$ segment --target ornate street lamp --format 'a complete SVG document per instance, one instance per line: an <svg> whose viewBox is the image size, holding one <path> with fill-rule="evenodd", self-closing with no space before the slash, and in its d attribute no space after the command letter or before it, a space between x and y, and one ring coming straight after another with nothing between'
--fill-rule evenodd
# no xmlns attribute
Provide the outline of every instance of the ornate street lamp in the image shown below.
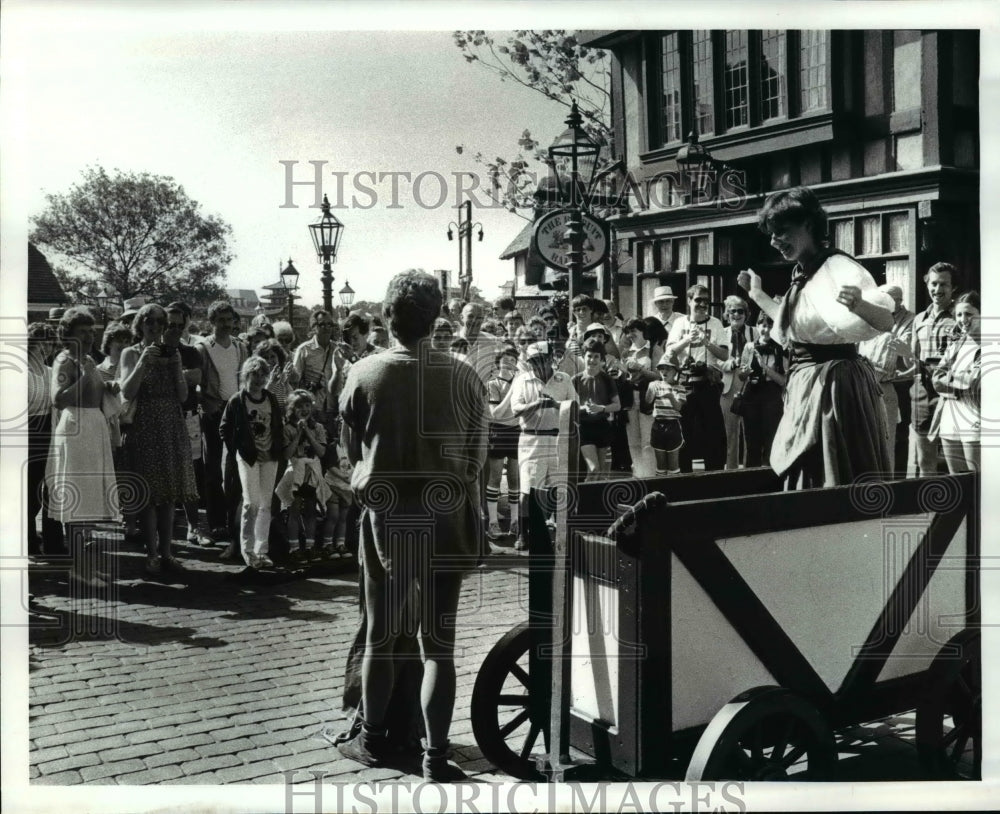
<svg viewBox="0 0 1000 814"><path fill-rule="evenodd" d="M714 173L721 164L712 157L710 153L698 140L698 135L697 131L691 131L687 142L680 147L675 158L681 175L681 180L684 191L686 203L698 202L704 199L704 192L711 188L714 178Z"/></svg>
<svg viewBox="0 0 1000 814"><path fill-rule="evenodd" d="M345 317L349 312L350 307L353 303L356 292L350 287L349 283L345 279L345 284L338 294L342 305L345 310Z"/></svg>
<svg viewBox="0 0 1000 814"><path fill-rule="evenodd" d="M323 264L323 272L322 276L324 309L332 315L332 287L333 279L331 265L335 261L344 226L331 212L328 197L324 194L321 218L309 227L318 258Z"/></svg>
<svg viewBox="0 0 1000 814"><path fill-rule="evenodd" d="M589 191L602 147L582 128L582 119L575 100L566 121L567 129L557 137L548 150L549 162L557 181L560 201L567 205L570 216L566 226L565 237L570 247L568 254L569 266L569 301L580 291L582 284L583 225L581 208L585 194Z"/></svg>
<svg viewBox="0 0 1000 814"><path fill-rule="evenodd" d="M447 236L449 241L454 240L453 229L457 231L459 240L459 258L458 277L461 288L463 301L469 299L472 281L472 233L474 229L478 229L478 241L482 243L484 236L482 224L478 222L472 223L471 208L472 204L471 199L461 204L458 224L450 221ZM443 296L447 297L447 291L442 291Z"/></svg>
<svg viewBox="0 0 1000 814"><path fill-rule="evenodd" d="M292 325L294 332L293 311L294 293L298 288L299 273L295 268L290 257L287 266L281 272L281 281L287 295L288 305L288 321Z"/></svg>

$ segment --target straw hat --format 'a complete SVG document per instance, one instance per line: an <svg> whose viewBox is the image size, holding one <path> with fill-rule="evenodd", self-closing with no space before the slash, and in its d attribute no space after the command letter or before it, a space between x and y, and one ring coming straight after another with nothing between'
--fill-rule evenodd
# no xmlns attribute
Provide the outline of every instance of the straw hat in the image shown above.
<svg viewBox="0 0 1000 814"><path fill-rule="evenodd" d="M675 300L676 298L672 291L671 286L658 286L654 289L653 296L653 302L668 300Z"/></svg>

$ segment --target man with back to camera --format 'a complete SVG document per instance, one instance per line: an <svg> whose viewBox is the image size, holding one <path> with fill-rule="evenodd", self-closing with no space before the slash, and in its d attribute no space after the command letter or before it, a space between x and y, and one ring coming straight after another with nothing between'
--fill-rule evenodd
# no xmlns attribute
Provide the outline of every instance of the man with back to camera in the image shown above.
<svg viewBox="0 0 1000 814"><path fill-rule="evenodd" d="M425 727L423 777L436 782L464 780L465 774L448 760L448 734L453 712L456 682L454 658L455 623L463 572L477 563L480 537L479 482L486 455L486 387L472 368L449 353L434 350L428 337L441 309L441 292L433 275L412 269L395 276L388 286L384 309L398 346L360 360L350 369L340 400L344 445L354 468L351 485L362 508L360 546L367 628L362 670L362 723L358 736L337 746L342 755L368 766L383 766L390 756L384 721L394 682L393 650L410 590L419 589L419 637L424 667L420 697Z"/></svg>

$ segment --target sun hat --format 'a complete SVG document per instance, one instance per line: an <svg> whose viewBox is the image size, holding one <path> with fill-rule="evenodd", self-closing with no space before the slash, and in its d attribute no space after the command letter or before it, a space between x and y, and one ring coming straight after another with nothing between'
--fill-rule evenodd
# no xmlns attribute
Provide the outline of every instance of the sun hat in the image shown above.
<svg viewBox="0 0 1000 814"><path fill-rule="evenodd" d="M608 330L602 323L595 322L588 325L584 331L583 335L585 338L592 333L601 332L607 336L610 335Z"/></svg>
<svg viewBox="0 0 1000 814"><path fill-rule="evenodd" d="M670 299L673 300L677 297L674 295L670 286L665 285L663 286L658 286L654 289L653 296L653 302Z"/></svg>

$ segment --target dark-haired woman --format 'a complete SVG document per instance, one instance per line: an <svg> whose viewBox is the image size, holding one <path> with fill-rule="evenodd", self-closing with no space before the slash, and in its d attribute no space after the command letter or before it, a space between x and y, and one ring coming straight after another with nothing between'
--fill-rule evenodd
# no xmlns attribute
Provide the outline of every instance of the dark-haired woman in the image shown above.
<svg viewBox="0 0 1000 814"><path fill-rule="evenodd" d="M795 262L790 288L780 304L762 290L760 277L751 270L740 271L738 283L774 322L777 341L788 344L791 358L785 398L785 410L771 447L770 464L789 489L849 484L861 474L892 472L892 459L885 428L887 420L880 387L870 363L858 354L857 344L892 328L892 299L878 289L870 274L847 254L825 247L827 217L814 192L801 187L772 194L765 202L757 223L786 261Z"/></svg>
<svg viewBox="0 0 1000 814"><path fill-rule="evenodd" d="M744 411L742 415L746 447L746 467L757 467L766 464L769 459L772 442L783 413L783 396L786 379L785 370L786 366L784 350L770 337L773 321L762 312L758 319L759 338L744 347L740 358L739 379L744 382L743 391Z"/></svg>
<svg viewBox="0 0 1000 814"><path fill-rule="evenodd" d="M117 491L108 424L101 407L107 389L94 361L87 351L93 345L94 319L86 309L72 307L66 311L59 324L59 336L65 347L53 361L51 396L57 415L46 471L46 482L50 498L49 515L63 524L73 561L70 578L92 588L105 587L106 583L89 563L86 554L86 528L95 522L118 519Z"/></svg>

